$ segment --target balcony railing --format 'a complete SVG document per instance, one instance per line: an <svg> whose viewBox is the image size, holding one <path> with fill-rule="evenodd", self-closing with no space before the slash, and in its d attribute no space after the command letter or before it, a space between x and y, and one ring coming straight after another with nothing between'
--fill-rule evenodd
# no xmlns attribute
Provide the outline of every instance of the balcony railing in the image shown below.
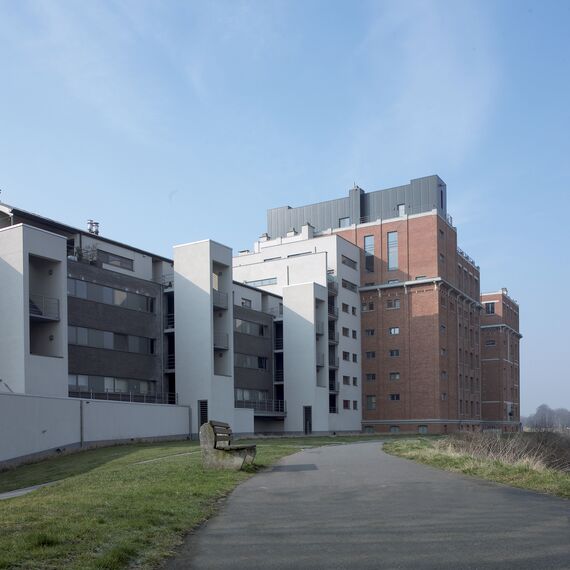
<svg viewBox="0 0 570 570"><path fill-rule="evenodd" d="M274 375L275 382L283 382L284 380L284 371L282 370L275 370Z"/></svg>
<svg viewBox="0 0 570 570"><path fill-rule="evenodd" d="M254 410L254 415L286 415L286 402L283 400L278 400L269 399L265 400L235 400L235 408L248 408Z"/></svg>
<svg viewBox="0 0 570 570"><path fill-rule="evenodd" d="M226 292L222 292L214 289L213 292L213 306L220 309L228 309L228 295Z"/></svg>
<svg viewBox="0 0 570 570"><path fill-rule="evenodd" d="M325 359L325 355L323 354L318 354L316 359L316 363L317 367L324 367Z"/></svg>
<svg viewBox="0 0 570 570"><path fill-rule="evenodd" d="M329 368L334 368L338 369L339 367L339 357L329 357Z"/></svg>
<svg viewBox="0 0 570 570"><path fill-rule="evenodd" d="M283 338L275 338L274 341L274 349L277 350L283 350Z"/></svg>
<svg viewBox="0 0 570 570"><path fill-rule="evenodd" d="M168 329L173 329L175 325L175 317L174 313L170 313L165 315L165 328Z"/></svg>
<svg viewBox="0 0 570 570"><path fill-rule="evenodd" d="M338 293L338 283L335 275L327 275L327 285L328 291L329 293L334 295Z"/></svg>
<svg viewBox="0 0 570 570"><path fill-rule="evenodd" d="M129 402L176 405L178 402L178 393L167 393L145 394L129 392L98 392L90 390L78 390L70 388L68 393L69 397L85 399L108 400L112 401Z"/></svg>
<svg viewBox="0 0 570 570"><path fill-rule="evenodd" d="M329 343L336 344L338 344L339 340L339 333L334 331L330 331L329 329L328 333L328 337Z"/></svg>
<svg viewBox="0 0 570 570"><path fill-rule="evenodd" d="M335 406L329 406L329 413L334 414L338 413L338 408Z"/></svg>
<svg viewBox="0 0 570 570"><path fill-rule="evenodd" d="M173 354L168 354L166 357L165 362L166 360L166 369L170 369L171 370L175 369L175 355Z"/></svg>
<svg viewBox="0 0 570 570"><path fill-rule="evenodd" d="M328 314L329 318L337 319L338 317L338 308L330 305L328 305Z"/></svg>
<svg viewBox="0 0 570 570"><path fill-rule="evenodd" d="M215 349L227 350L229 347L229 335L226 333L215 332L214 335L214 341L213 339Z"/></svg>
<svg viewBox="0 0 570 570"><path fill-rule="evenodd" d="M339 391L339 382L336 380L329 380L329 391L332 392L338 393Z"/></svg>
<svg viewBox="0 0 570 570"><path fill-rule="evenodd" d="M30 317L36 317L48 320L60 320L60 304L58 299L47 297L41 295L31 294L29 300L29 311Z"/></svg>

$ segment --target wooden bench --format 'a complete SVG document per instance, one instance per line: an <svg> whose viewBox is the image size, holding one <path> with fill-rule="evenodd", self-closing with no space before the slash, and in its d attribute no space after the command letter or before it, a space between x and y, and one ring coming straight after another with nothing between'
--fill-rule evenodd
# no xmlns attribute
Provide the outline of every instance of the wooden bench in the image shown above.
<svg viewBox="0 0 570 570"><path fill-rule="evenodd" d="M237 445L233 444L233 440L232 431L230 425L226 423L212 420L202 425L199 433L203 464L205 468L220 469L229 469L240 470L245 465L253 463L256 453L256 445Z"/></svg>

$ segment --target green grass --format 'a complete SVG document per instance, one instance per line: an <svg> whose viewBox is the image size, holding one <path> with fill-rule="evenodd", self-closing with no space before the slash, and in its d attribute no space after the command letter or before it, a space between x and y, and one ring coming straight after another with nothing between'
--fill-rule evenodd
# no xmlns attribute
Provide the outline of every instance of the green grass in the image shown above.
<svg viewBox="0 0 570 570"><path fill-rule="evenodd" d="M467 453L460 453L452 450L446 443L446 437L440 438L418 438L393 440L384 444L383 449L388 453L442 469L465 474L516 487L554 495L570 499L570 474L548 468L538 468L524 463L510 464L497 460L473 456Z"/></svg>
<svg viewBox="0 0 570 570"><path fill-rule="evenodd" d="M280 458L308 446L370 441L371 437L330 437L271 439L256 440L258 447L255 465L249 472L207 471L202 468L198 444L194 442L174 442L155 444L137 444L97 449L47 460L0 473L0 492L57 480L56 484L17 498L0 501L0 568L16 568L50 569L63 568L91 569L102 568L111 569L127 567L153 568L182 542L184 535L214 513L219 500L258 469L268 466ZM140 462L158 458L162 459L145 463Z"/></svg>

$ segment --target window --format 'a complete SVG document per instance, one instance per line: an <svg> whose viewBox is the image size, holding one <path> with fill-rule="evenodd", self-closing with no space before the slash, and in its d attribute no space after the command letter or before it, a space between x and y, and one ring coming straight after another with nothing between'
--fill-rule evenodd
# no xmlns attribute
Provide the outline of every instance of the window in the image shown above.
<svg viewBox="0 0 570 570"><path fill-rule="evenodd" d="M388 266L389 271L398 269L398 232L388 232L387 237Z"/></svg>
<svg viewBox="0 0 570 570"><path fill-rule="evenodd" d="M365 336L366 336L370 337L375 335L375 329L365 329Z"/></svg>
<svg viewBox="0 0 570 570"><path fill-rule="evenodd" d="M398 393L391 393L393 394L389 394L389 400L392 401L400 401L400 394Z"/></svg>
<svg viewBox="0 0 570 570"><path fill-rule="evenodd" d="M388 284L395 284L400 283L400 280L398 279L392 279L387 281Z"/></svg>
<svg viewBox="0 0 570 570"><path fill-rule="evenodd" d="M339 219L339 227L341 228L350 226L350 217L344 217Z"/></svg>
<svg viewBox="0 0 570 570"><path fill-rule="evenodd" d="M374 235L364 236L365 267L366 271L370 272L374 271Z"/></svg>
<svg viewBox="0 0 570 570"><path fill-rule="evenodd" d="M355 400L353 400L353 410L358 410L358 402Z"/></svg>
<svg viewBox="0 0 570 570"><path fill-rule="evenodd" d="M485 310L486 314L495 314L495 302L488 302L490 303L485 303Z"/></svg>
<svg viewBox="0 0 570 570"><path fill-rule="evenodd" d="M343 409L348 410L350 410L350 400L343 400Z"/></svg>
<svg viewBox="0 0 570 570"><path fill-rule="evenodd" d="M134 269L134 261L131 259L125 257L101 250L97 250L97 256L100 261L105 264L110 265L131 271L135 270Z"/></svg>
<svg viewBox="0 0 570 570"><path fill-rule="evenodd" d="M445 262L445 255L443 253L439 253L439 261L443 263Z"/></svg>
<svg viewBox="0 0 570 570"><path fill-rule="evenodd" d="M250 355L237 353L234 353L234 366L239 367L253 369L267 369L267 357L262 357L254 355Z"/></svg>
<svg viewBox="0 0 570 570"><path fill-rule="evenodd" d="M400 309L400 299L393 299L387 301L386 306L387 309Z"/></svg>
<svg viewBox="0 0 570 570"><path fill-rule="evenodd" d="M494 346L496 345L496 341L494 340L486 340L485 345L486 346Z"/></svg>
<svg viewBox="0 0 570 570"><path fill-rule="evenodd" d="M426 425L419 425L418 428L418 433L423 434L427 434L428 432L428 426Z"/></svg>
<svg viewBox="0 0 570 570"><path fill-rule="evenodd" d="M342 255L341 258L341 263L355 270L357 270L357 262L351 259L344 255Z"/></svg>
<svg viewBox="0 0 570 570"><path fill-rule="evenodd" d="M398 372L390 372L389 375L389 380L392 381L396 381L400 380L400 373Z"/></svg>
<svg viewBox="0 0 570 570"><path fill-rule="evenodd" d="M357 363L358 359L357 354L353 353L352 356L352 361L353 363Z"/></svg>
<svg viewBox="0 0 570 570"><path fill-rule="evenodd" d="M352 337L353 339L357 339L357 332L356 330L352 330Z"/></svg>
<svg viewBox="0 0 570 570"><path fill-rule="evenodd" d="M342 327L342 335L346 337L350 337L349 336L350 329L346 327Z"/></svg>
<svg viewBox="0 0 570 570"><path fill-rule="evenodd" d="M446 326L445 324L441 324L440 326L440 330L441 334L445 334L446 332Z"/></svg>
<svg viewBox="0 0 570 570"><path fill-rule="evenodd" d="M415 277L415 280L419 280L426 279L426 275L420 275Z"/></svg>
<svg viewBox="0 0 570 570"><path fill-rule="evenodd" d="M400 217L405 216L405 204L398 204L397 206L398 216Z"/></svg>
<svg viewBox="0 0 570 570"><path fill-rule="evenodd" d="M347 351L343 351L342 356L343 361L350 361L350 353Z"/></svg>
<svg viewBox="0 0 570 570"><path fill-rule="evenodd" d="M374 359L376 356L376 352L374 351L368 351L364 354L366 355L366 359Z"/></svg>
<svg viewBox="0 0 570 570"><path fill-rule="evenodd" d="M255 336L266 337L268 333L268 327L260 323L239 319L234 319L234 327L235 331L241 333Z"/></svg>
<svg viewBox="0 0 570 570"><path fill-rule="evenodd" d="M376 374L374 373L366 373L366 381L369 382L375 382L376 380Z"/></svg>
<svg viewBox="0 0 570 570"><path fill-rule="evenodd" d="M144 354L155 354L155 341L151 338L120 334L109 331L105 331L74 326L68 326L68 344L77 345L93 348L98 348Z"/></svg>
<svg viewBox="0 0 570 570"><path fill-rule="evenodd" d="M400 431L400 427L398 426L390 426L389 431L391 433L399 433Z"/></svg>
<svg viewBox="0 0 570 570"><path fill-rule="evenodd" d="M276 277L273 277L269 278L251 281L245 281L245 285L246 284L252 287L261 287L266 286L273 285L277 284L277 279Z"/></svg>
<svg viewBox="0 0 570 570"><path fill-rule="evenodd" d="M241 306L246 308L250 308L252 307L252 303L251 299L243 298L241 300Z"/></svg>
<svg viewBox="0 0 570 570"><path fill-rule="evenodd" d="M446 356L447 352L447 349L445 348L441 348L440 351L440 355L442 356Z"/></svg>
<svg viewBox="0 0 570 570"><path fill-rule="evenodd" d="M357 290L357 285L347 280L343 279L342 279L341 283L343 288L347 289L353 292L356 292Z"/></svg>
<svg viewBox="0 0 570 570"><path fill-rule="evenodd" d="M354 386L358 386L358 378L356 377L352 377L352 385Z"/></svg>
<svg viewBox="0 0 570 570"><path fill-rule="evenodd" d="M342 311L346 313L349 313L349 305L345 303L342 303Z"/></svg>
<svg viewBox="0 0 570 570"><path fill-rule="evenodd" d="M448 375L447 371L444 370L440 372L440 379L442 380L446 380L448 379Z"/></svg>
<svg viewBox="0 0 570 570"><path fill-rule="evenodd" d="M400 352L399 349L393 349L389 350L389 356L392 357L398 357L400 356Z"/></svg>
<svg viewBox="0 0 570 570"><path fill-rule="evenodd" d="M400 331L400 328L398 327L390 327L388 330L389 334L392 335L399 335Z"/></svg>
<svg viewBox="0 0 570 570"><path fill-rule="evenodd" d="M374 302L370 301L366 301L361 304L361 308L362 312L374 311Z"/></svg>
<svg viewBox="0 0 570 570"><path fill-rule="evenodd" d="M343 374L343 385L350 385L350 377L348 376L344 376Z"/></svg>
<svg viewBox="0 0 570 570"><path fill-rule="evenodd" d="M352 306L351 309L351 313L354 317L355 315L356 317L357 313L356 307Z"/></svg>
<svg viewBox="0 0 570 570"><path fill-rule="evenodd" d="M374 395L367 395L366 398L366 409L369 410L376 410L376 396Z"/></svg>
<svg viewBox="0 0 570 570"><path fill-rule="evenodd" d="M446 401L448 398L448 396L446 392L443 392L441 395L441 399L442 401Z"/></svg>

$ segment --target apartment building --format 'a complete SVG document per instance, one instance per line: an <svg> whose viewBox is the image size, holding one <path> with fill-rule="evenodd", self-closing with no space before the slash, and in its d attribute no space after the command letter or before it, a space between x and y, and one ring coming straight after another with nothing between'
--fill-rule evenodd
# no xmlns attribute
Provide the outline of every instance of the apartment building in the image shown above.
<svg viewBox="0 0 570 570"><path fill-rule="evenodd" d="M359 247L360 253L360 278L363 427L364 431L438 433L481 429L484 411L481 405L482 370L481 365L481 314L479 266L457 246L457 231L447 211L447 187L437 175L410 181L408 185L366 193L355 185L347 197L297 208L285 207L268 210L268 234L275 238L286 236L305 224L312 224L316 241L326 236L339 236Z"/></svg>
<svg viewBox="0 0 570 570"><path fill-rule="evenodd" d="M519 331L519 307L517 302L509 296L507 288L496 292L481 294L481 301L484 308L481 318L482 399L483 421L484 429L499 431L518 431L520 424L520 340L522 336Z"/></svg>

